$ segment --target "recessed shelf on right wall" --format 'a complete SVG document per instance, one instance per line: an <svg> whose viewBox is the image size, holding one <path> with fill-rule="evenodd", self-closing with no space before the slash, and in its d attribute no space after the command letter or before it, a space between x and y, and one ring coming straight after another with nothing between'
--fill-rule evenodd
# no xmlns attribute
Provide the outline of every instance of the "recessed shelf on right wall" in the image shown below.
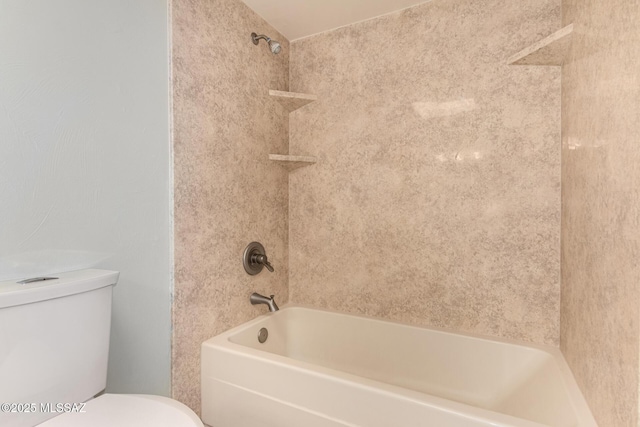
<svg viewBox="0 0 640 427"><path fill-rule="evenodd" d="M507 60L509 65L541 65L546 66L553 65L558 66L563 64L570 48L572 38L573 24L570 24L547 37L515 54Z"/></svg>
<svg viewBox="0 0 640 427"><path fill-rule="evenodd" d="M317 100L317 96L309 94L300 93L274 90L269 90L269 94L272 98L276 100L289 112L291 112L304 106L312 102Z"/></svg>
<svg viewBox="0 0 640 427"><path fill-rule="evenodd" d="M269 154L269 160L273 161L281 165L289 170L296 169L300 167L311 165L317 162L316 157L310 156L295 155L273 154Z"/></svg>

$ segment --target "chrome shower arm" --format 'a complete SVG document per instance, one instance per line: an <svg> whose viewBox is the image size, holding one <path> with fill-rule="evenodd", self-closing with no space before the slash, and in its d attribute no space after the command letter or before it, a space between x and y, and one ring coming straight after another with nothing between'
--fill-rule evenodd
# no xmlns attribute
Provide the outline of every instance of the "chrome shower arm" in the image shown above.
<svg viewBox="0 0 640 427"><path fill-rule="evenodd" d="M252 40L255 45L257 45L259 44L259 40L264 40L268 43L272 39L265 35L258 35L254 32L255 33L251 33Z"/></svg>

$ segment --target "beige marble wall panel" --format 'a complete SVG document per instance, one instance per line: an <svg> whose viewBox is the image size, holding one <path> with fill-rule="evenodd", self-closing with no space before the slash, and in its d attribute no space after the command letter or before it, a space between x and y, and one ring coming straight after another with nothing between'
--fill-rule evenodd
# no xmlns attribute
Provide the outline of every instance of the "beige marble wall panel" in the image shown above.
<svg viewBox="0 0 640 427"><path fill-rule="evenodd" d="M627 0L607 0L581 1L573 0L563 2L563 19L565 24L574 23L573 43L569 59L563 68L562 262L561 347L600 427L636 427L638 423L638 389L640 334L639 310L640 304L640 243L640 29L640 2Z"/></svg>
<svg viewBox="0 0 640 427"><path fill-rule="evenodd" d="M292 42L290 90L318 95L318 100L290 115L291 153L318 156L318 164L293 171L290 177L290 292L292 301L413 323L552 344L559 341L560 245L560 71L559 67L516 67L505 64L509 56L560 28L560 2L556 0L436 0L404 11Z"/></svg>
<svg viewBox="0 0 640 427"><path fill-rule="evenodd" d="M279 303L287 302L288 259L287 224L288 210L287 171L268 160L268 154L286 152L288 136L288 113L268 96L269 89L288 90L288 42L239 0L175 0L172 5L173 56L173 94L175 194L175 291L173 307L173 396L197 411L200 407L200 345L202 341L265 312L265 307L250 306L249 296L253 291L276 295ZM273 275L265 270L258 276L246 275L240 259L245 246L254 239L262 242L275 269ZM255 47L249 38L252 31L268 34L282 43L283 51L278 55L271 54L264 42Z"/></svg>

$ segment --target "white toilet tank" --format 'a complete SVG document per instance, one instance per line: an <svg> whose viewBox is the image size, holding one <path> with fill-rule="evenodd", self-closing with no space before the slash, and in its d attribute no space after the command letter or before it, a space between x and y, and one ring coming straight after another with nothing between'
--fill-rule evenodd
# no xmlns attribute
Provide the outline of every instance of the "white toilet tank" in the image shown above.
<svg viewBox="0 0 640 427"><path fill-rule="evenodd" d="M75 403L85 402L105 388L109 347L112 289L118 280L119 272L93 269L50 275L58 279L38 281L22 284L12 281L0 282L0 403L36 404L38 410L34 413L14 413L0 412L0 426L33 426L58 414L40 411L40 404Z"/></svg>

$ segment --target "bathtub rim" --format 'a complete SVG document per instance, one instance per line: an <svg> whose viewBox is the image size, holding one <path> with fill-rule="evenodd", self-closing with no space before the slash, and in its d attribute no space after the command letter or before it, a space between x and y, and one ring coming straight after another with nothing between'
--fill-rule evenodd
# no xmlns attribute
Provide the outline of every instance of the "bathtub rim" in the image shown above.
<svg viewBox="0 0 640 427"><path fill-rule="evenodd" d="M560 349L554 346L466 332L460 332L445 328L429 326L423 326L371 316L315 307L308 305L287 303L282 305L278 312L268 312L221 333L203 342L201 346L201 360L206 347L212 348L258 360L266 360L271 363L335 380L359 387L373 388L384 394L400 395L410 400L465 417L472 417L489 422L499 422L509 426L516 422L523 427L548 427L547 425L487 409L398 386L277 354L233 342L230 338L238 333L254 326L279 313L286 311L309 310L337 315L364 319L377 323L392 324L412 329L425 330L439 334L460 336L479 341L519 346L543 352L551 356L562 375L561 381L568 393L580 427L597 427L595 420ZM201 373L204 378L204 368ZM424 397L428 395L428 402Z"/></svg>

